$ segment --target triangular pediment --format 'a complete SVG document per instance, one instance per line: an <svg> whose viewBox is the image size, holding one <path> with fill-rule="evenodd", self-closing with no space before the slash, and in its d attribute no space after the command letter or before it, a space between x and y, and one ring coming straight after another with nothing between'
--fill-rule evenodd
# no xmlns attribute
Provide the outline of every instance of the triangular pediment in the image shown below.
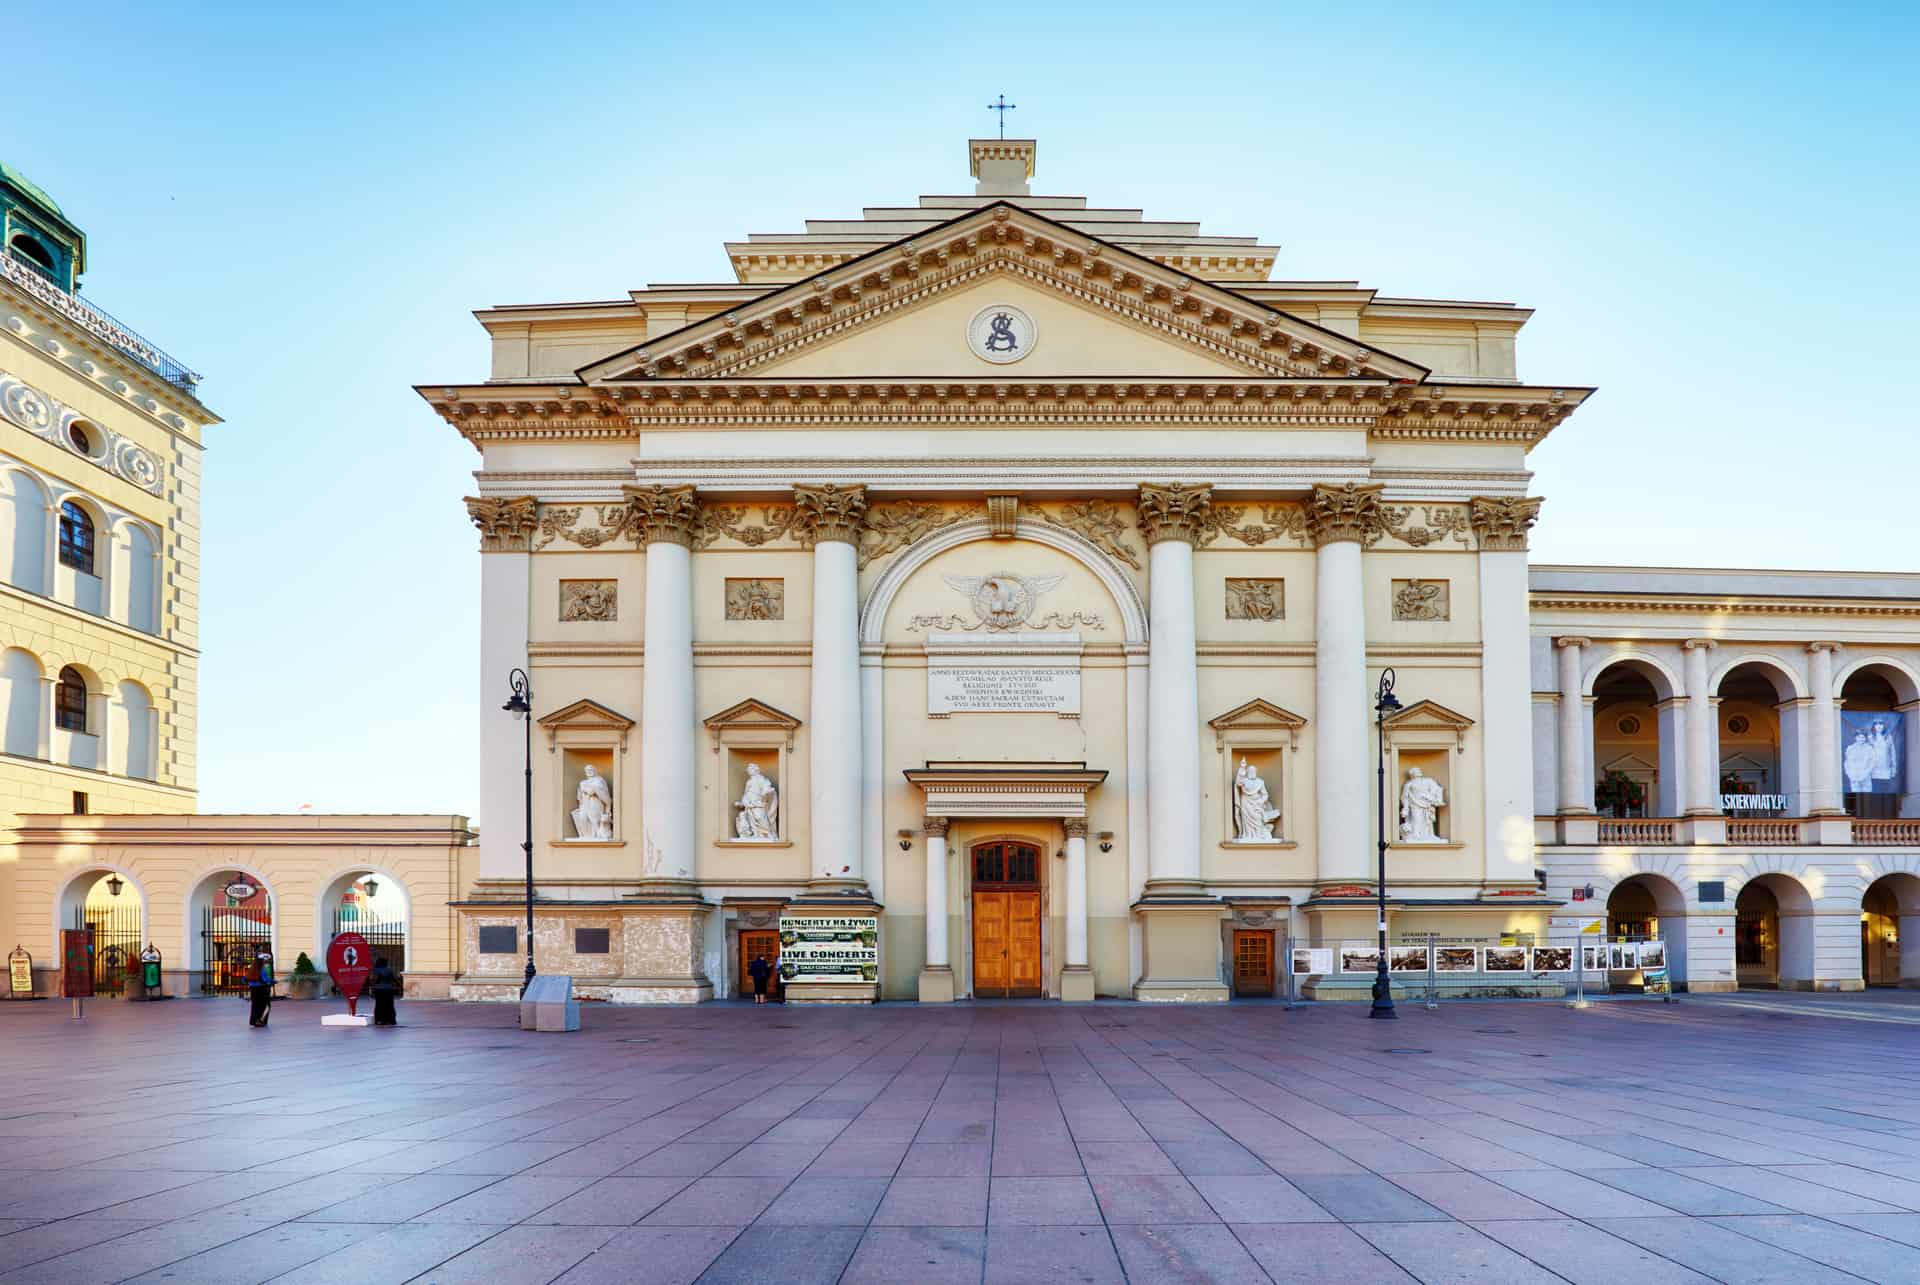
<svg viewBox="0 0 1920 1285"><path fill-rule="evenodd" d="M537 722L550 731L562 728L585 728L617 730L623 732L630 730L635 724L633 720L591 699L581 699L541 717Z"/></svg>
<svg viewBox="0 0 1920 1285"><path fill-rule="evenodd" d="M1463 745L1465 732L1474 725L1474 719L1430 700L1421 700L1383 719L1384 727L1396 731L1450 731Z"/></svg>
<svg viewBox="0 0 1920 1285"><path fill-rule="evenodd" d="M690 380L781 378L936 378L953 379L1250 377L1422 381L1428 369L1149 259L1014 205L995 204L911 236L580 369L580 378L594 384ZM968 324L991 304L1028 313L1036 332L1026 354L1013 361L989 361L969 342Z"/></svg>
<svg viewBox="0 0 1920 1285"><path fill-rule="evenodd" d="M703 724L714 732L723 729L764 730L775 729L790 732L802 725L799 719L777 708L753 698L747 698L705 719Z"/></svg>
<svg viewBox="0 0 1920 1285"><path fill-rule="evenodd" d="M1215 730L1217 747L1224 746L1227 735L1253 732L1280 733L1296 744L1298 731L1308 724L1306 718L1260 698L1256 698L1209 720L1209 726Z"/></svg>

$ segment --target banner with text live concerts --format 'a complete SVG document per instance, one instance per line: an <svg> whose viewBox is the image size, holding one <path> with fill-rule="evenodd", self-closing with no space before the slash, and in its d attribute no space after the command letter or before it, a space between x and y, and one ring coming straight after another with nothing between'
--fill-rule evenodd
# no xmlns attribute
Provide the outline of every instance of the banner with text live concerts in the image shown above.
<svg viewBox="0 0 1920 1285"><path fill-rule="evenodd" d="M779 922L781 943L777 969L783 982L789 985L813 982L853 983L878 981L878 916L782 916Z"/></svg>

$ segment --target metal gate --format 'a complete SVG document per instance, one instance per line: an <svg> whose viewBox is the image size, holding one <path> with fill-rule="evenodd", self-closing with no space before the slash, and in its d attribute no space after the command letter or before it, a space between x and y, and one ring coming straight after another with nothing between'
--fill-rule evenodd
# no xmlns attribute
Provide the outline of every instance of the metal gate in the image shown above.
<svg viewBox="0 0 1920 1285"><path fill-rule="evenodd" d="M97 996L122 995L130 975L136 971L141 948L142 908L136 901L122 904L76 906L74 910L72 927L76 929L92 928L94 935L94 989Z"/></svg>
<svg viewBox="0 0 1920 1285"><path fill-rule="evenodd" d="M405 923L376 921L347 913L345 907L335 906L332 916L332 933L329 940L343 932L355 932L362 936L370 947L373 958L384 958L403 983L406 964ZM333 994L339 994L338 989L328 985Z"/></svg>
<svg viewBox="0 0 1920 1285"><path fill-rule="evenodd" d="M263 908L203 908L202 933L206 965L200 990L212 994L247 995L247 969L261 949L271 949L271 898L265 898Z"/></svg>

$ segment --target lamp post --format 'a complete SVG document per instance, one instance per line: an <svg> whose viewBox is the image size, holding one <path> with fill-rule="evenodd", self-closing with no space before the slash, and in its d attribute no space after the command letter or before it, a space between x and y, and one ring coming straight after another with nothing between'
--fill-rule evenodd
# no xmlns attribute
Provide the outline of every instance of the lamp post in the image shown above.
<svg viewBox="0 0 1920 1285"><path fill-rule="evenodd" d="M515 667L510 674L511 697L502 708L525 722L524 840L522 845L525 856L526 961L522 994L523 998L535 977L534 949L534 903L532 809L531 728L530 681L525 671Z"/></svg>
<svg viewBox="0 0 1920 1285"><path fill-rule="evenodd" d="M1386 759L1384 747L1384 718L1402 707L1394 694L1394 670L1386 667L1380 676L1375 705L1378 754L1378 861L1377 880L1378 946L1376 978L1372 990L1372 1005L1369 1017L1377 1019L1397 1019L1392 997L1387 952L1386 863L1388 844L1387 818Z"/></svg>

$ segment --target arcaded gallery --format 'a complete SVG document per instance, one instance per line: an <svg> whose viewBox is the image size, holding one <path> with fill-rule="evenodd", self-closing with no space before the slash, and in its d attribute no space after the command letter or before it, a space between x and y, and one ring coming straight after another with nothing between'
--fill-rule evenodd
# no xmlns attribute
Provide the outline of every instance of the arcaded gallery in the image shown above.
<svg viewBox="0 0 1920 1285"><path fill-rule="evenodd" d="M1276 280L1274 244L1032 190L1034 142L970 142L970 189L727 243L733 282L624 288L602 301L492 308L476 314L492 345L488 378L418 391L481 455L466 508L481 537L481 786L493 814L531 768L536 955L588 996L623 1002L690 1002L739 994L755 957L777 961L777 987L796 999L1362 997L1375 969L1376 815L1385 816L1392 967L1465 993L1560 993L1582 961L1618 976L1620 957L1578 956L1555 925L1582 913L1677 985L1848 988L1920 976L1920 801L1913 792L1920 578L1528 565L1528 533L1552 500L1528 494L1528 453L1552 433L1576 432L1586 388L1525 383L1516 355L1526 307L1392 297L1362 283ZM523 822L510 811L483 826L474 876L458 893L459 998L513 998L525 963Z"/></svg>

